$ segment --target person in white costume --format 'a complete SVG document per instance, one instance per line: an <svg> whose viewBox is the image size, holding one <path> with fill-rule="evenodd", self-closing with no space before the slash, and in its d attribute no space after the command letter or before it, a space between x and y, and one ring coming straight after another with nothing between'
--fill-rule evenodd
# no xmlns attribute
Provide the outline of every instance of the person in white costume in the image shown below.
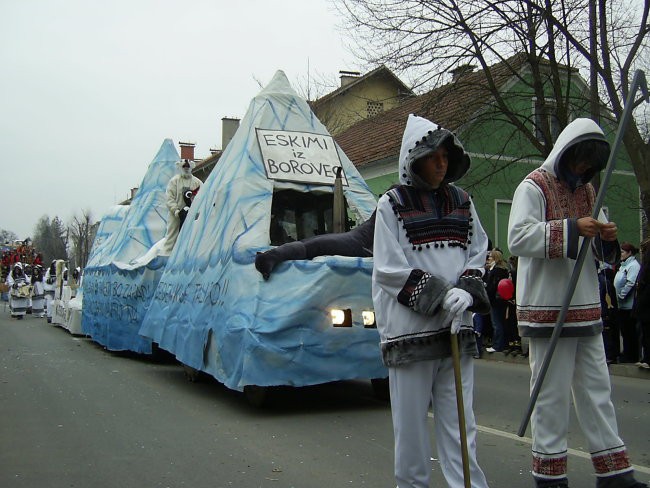
<svg viewBox="0 0 650 488"><path fill-rule="evenodd" d="M31 287L28 279L23 270L22 262L16 262L11 271L7 277L7 284L9 287L11 317L21 320L25 315L29 304L29 300L31 293Z"/></svg>
<svg viewBox="0 0 650 488"><path fill-rule="evenodd" d="M531 390L537 379L558 315L565 299L565 288L572 274L582 238L594 238L577 283L557 345L531 417L533 469L532 474L538 488L567 488L567 435L570 405L573 400L581 427L587 441L596 475L596 488L638 488L648 486L635 480L625 446L618 434L614 408L610 397L611 389L602 336L601 308L595 259L615 265L620 256L616 224L607 221L602 211L597 221L591 217L595 200L595 191L590 182L594 175L606 166L610 150L601 128L590 119L581 118L573 121L560 134L553 149L541 167L532 172L518 185L513 198L509 220L508 243L510 252L519 256L516 292L517 313L520 335L530 339Z"/></svg>
<svg viewBox="0 0 650 488"><path fill-rule="evenodd" d="M39 265L35 265L33 269L32 278L31 283L33 287L32 294L32 315L39 318L45 317L45 300L44 295L45 295L43 279L43 268Z"/></svg>
<svg viewBox="0 0 650 488"><path fill-rule="evenodd" d="M482 281L488 241L469 195L452 184L469 170L470 158L454 134L423 118L409 115L404 133L399 159L400 185L386 192L378 202L374 238L374 262L372 291L383 361L389 369L390 396L395 442L395 476L398 488L428 488L431 470L431 449L427 424L429 405L433 407L437 452L444 477L451 488L464 487L464 481L450 334L458 334L460 341L462 378L470 469L471 487L487 488L487 481L476 459L476 424L473 412L473 356L477 347L472 326L472 312L489 314L489 301Z"/></svg>
<svg viewBox="0 0 650 488"><path fill-rule="evenodd" d="M44 285L43 283L45 298L45 308L47 320L48 323L51 323L51 321L53 310L53 303L55 295L56 285L56 260L53 260L50 266L47 270L45 274Z"/></svg>
<svg viewBox="0 0 650 488"><path fill-rule="evenodd" d="M162 255L170 255L173 249L179 233L183 221L189 210L190 205L186 201L188 192L195 195L202 185L202 181L198 178L192 175L192 171L195 166L194 161L187 159L176 163L180 171L180 173L172 177L169 182L166 190L167 196L167 207L169 211L167 223L166 238L164 246L161 252Z"/></svg>
<svg viewBox="0 0 650 488"><path fill-rule="evenodd" d="M72 270L72 280L68 280L68 284L71 288L70 293L72 298L76 297L77 291L81 286L82 276L82 272L80 267L76 267L76 268Z"/></svg>

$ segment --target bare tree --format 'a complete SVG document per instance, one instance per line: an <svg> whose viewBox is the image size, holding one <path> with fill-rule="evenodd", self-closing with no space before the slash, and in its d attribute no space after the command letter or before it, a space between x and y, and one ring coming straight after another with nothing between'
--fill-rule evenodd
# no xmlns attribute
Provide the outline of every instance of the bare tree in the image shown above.
<svg viewBox="0 0 650 488"><path fill-rule="evenodd" d="M305 74L296 76L293 84L298 94L308 101L313 101L335 90L340 86L339 81L333 73L324 73L317 71L313 71L308 66Z"/></svg>
<svg viewBox="0 0 650 488"><path fill-rule="evenodd" d="M449 72L465 65L478 65L486 75L482 82L494 101L494 116L508 121L543 156L548 155L552 147L554 131L548 115L552 115L560 129L567 125L578 102L570 92L568 79L580 70L589 78L590 71L598 78L591 83L592 90L598 89L602 110L589 109L590 94L582 94L585 111L619 124L632 75L635 69L648 67L649 1L638 0L333 0L345 19L346 30L355 41L358 55L370 64L384 64L410 76L414 86L429 89L446 83ZM624 142L639 183L644 212L650 216L650 148L647 138L647 112L637 113L625 135ZM529 84L535 95L535 113L542 115L530 123L511 109L492 68L496 65L510 76L520 77L521 56L529 68L531 76L520 81ZM554 93L549 103L548 88ZM589 18L590 4L593 12L598 13Z"/></svg>
<svg viewBox="0 0 650 488"><path fill-rule="evenodd" d="M58 259L62 259L67 260L67 254L68 232L62 221L56 216L50 220L49 216L44 215L38 221L35 228L33 241L34 247L38 249L42 254L44 264L47 265L51 260Z"/></svg>
<svg viewBox="0 0 650 488"><path fill-rule="evenodd" d="M71 266L85 268L94 238L94 231L95 227L92 220L92 213L88 210L83 210L80 217L75 215L71 223L68 228L71 242Z"/></svg>
<svg viewBox="0 0 650 488"><path fill-rule="evenodd" d="M18 239L17 235L12 231L3 229L0 229L0 245L7 243L12 243L13 241Z"/></svg>

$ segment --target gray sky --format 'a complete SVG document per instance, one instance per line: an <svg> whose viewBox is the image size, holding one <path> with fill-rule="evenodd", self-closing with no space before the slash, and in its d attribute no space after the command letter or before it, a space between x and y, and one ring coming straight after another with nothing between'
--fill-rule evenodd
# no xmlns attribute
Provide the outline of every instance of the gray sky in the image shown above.
<svg viewBox="0 0 650 488"><path fill-rule="evenodd" d="M110 206L127 198L130 187L137 187L164 139L196 143L195 156L201 158L207 156L211 147L221 148L221 117L243 117L250 101L278 69L283 69L296 90L304 93L309 65L312 76L336 78L340 69L359 69L336 28L338 17L326 0L0 0L0 67L0 158L3 210L0 214L0 228L15 232L20 239L31 235L41 215L58 216L67 223L86 208L97 221Z"/></svg>

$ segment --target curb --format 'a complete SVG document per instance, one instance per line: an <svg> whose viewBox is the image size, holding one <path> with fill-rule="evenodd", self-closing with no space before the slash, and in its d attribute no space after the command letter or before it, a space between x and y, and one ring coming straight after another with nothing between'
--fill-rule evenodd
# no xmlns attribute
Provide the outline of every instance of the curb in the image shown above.
<svg viewBox="0 0 650 488"><path fill-rule="evenodd" d="M640 368L632 364L609 364L608 368L611 376L619 376L633 378L650 380L650 370ZM489 353L484 351L480 360L502 362L528 365L528 358L520 355L516 356L507 355L502 352L497 352Z"/></svg>

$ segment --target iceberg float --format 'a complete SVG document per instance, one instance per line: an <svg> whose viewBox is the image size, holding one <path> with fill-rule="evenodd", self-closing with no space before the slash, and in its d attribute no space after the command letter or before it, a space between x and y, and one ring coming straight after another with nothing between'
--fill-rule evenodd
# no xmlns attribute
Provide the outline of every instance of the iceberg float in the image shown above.
<svg viewBox="0 0 650 488"><path fill-rule="evenodd" d="M211 375L231 389L285 385L302 386L346 379L387 377L387 371L381 361L377 329L363 324L362 313L372 311L371 286L372 258L323 256L310 260L292 260L280 264L266 282L254 266L256 254L283 243L332 232L333 190L336 167L343 167L343 191L349 213L362 222L371 216L377 202L358 172L313 113L305 100L293 92L283 72L278 71L271 82L253 99L238 130L194 200L143 321L140 333L177 357L185 365ZM341 327L332 326L332 309L342 310L348 321Z"/></svg>
<svg viewBox="0 0 650 488"><path fill-rule="evenodd" d="M122 351L126 350L146 354L152 353L152 341L148 338L140 336L138 332L167 260L165 256L157 256L161 240L165 237L167 216L166 199L166 185L177 170L175 164L179 159L179 155L171 139L166 139L150 164L139 188L116 230L96 246L84 271L83 285L84 305L82 309L82 332L109 350Z"/></svg>

